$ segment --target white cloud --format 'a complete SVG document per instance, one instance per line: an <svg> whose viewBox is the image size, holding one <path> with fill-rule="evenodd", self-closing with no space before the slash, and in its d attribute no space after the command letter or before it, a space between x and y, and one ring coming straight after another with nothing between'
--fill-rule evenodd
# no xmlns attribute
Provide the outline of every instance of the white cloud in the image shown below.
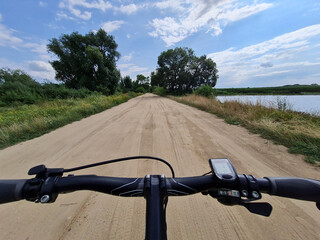
<svg viewBox="0 0 320 240"><path fill-rule="evenodd" d="M27 43L23 45L23 47L28 48L33 52L40 54L38 55L43 55L47 54L47 47L45 43L41 44L35 43Z"/></svg>
<svg viewBox="0 0 320 240"><path fill-rule="evenodd" d="M58 21L62 19L77 20L75 18L70 16L63 12L58 12L56 18L57 22Z"/></svg>
<svg viewBox="0 0 320 240"><path fill-rule="evenodd" d="M165 42L167 46L171 46L198 31L205 30L215 36L216 36L222 33L222 26L226 26L230 22L234 22L270 8L273 4L269 3L256 3L256 1L250 5L245 5L242 3L234 3L236 0L199 0L195 1L187 0L181 0L176 3L165 1L155 3L156 7L164 9L170 8L177 11L179 17L175 18L171 17L166 17L162 19L156 18L149 22L150 26L155 29L149 33L149 35L160 38Z"/></svg>
<svg viewBox="0 0 320 240"><path fill-rule="evenodd" d="M308 39L315 36L320 35L320 24L303 28L293 32L287 33L270 40L257 44L253 45L237 50L230 48L224 51L207 55L212 58L221 64L232 62L236 59L237 60L243 60L258 56L273 51L277 50L278 57L273 54L269 56L275 58L273 57L281 58L282 53L290 53L290 49L294 51L300 50L299 47L308 46ZM280 50L286 50L284 52Z"/></svg>
<svg viewBox="0 0 320 240"><path fill-rule="evenodd" d="M108 33L110 33L120 28L125 22L121 20L117 21L112 21L106 22L102 24L102 29L103 29Z"/></svg>
<svg viewBox="0 0 320 240"><path fill-rule="evenodd" d="M24 50L22 51L28 50L31 52L35 53L39 56L36 56L44 60L48 60L51 58L50 57L47 50L47 41L42 41L42 43L27 42L27 40L24 40L15 36L17 32L17 31L8 28L2 24L1 23L1 19L2 17L0 13L0 46L3 47L9 47L13 48L17 50ZM24 38L27 39L29 38Z"/></svg>
<svg viewBox="0 0 320 240"><path fill-rule="evenodd" d="M40 1L39 4L39 6L44 7L48 6L47 5L47 3L45 2Z"/></svg>
<svg viewBox="0 0 320 240"><path fill-rule="evenodd" d="M312 38L320 37L320 24L317 24L302 28L292 32L281 35L270 40L239 49L230 48L220 52L209 54L208 57L212 58L217 64L221 81L232 86L232 84L239 84L251 80L255 77L266 77L289 74L292 79L296 79L298 75L303 75L307 76L313 74L319 66L319 62L316 58L308 57L308 60L303 60L304 56L312 54L317 46L316 42L313 46Z"/></svg>
<svg viewBox="0 0 320 240"><path fill-rule="evenodd" d="M185 10L185 8L183 6L183 1L179 0L171 1L173 0L165 0L163 1L154 3L154 6L162 10L168 10L168 9L173 11L174 12L178 11L181 12Z"/></svg>
<svg viewBox="0 0 320 240"><path fill-rule="evenodd" d="M230 7L234 9L227 8L220 13L217 18L219 20L226 20L232 22L240 20L250 16L251 15L265 10L271 7L273 5L269 3L260 3L262 4L250 5L249 5L237 8L238 7L234 8L232 7L234 6Z"/></svg>
<svg viewBox="0 0 320 240"><path fill-rule="evenodd" d="M15 62L12 62L4 58L0 58L0 68L4 68L17 69L23 69L20 65Z"/></svg>
<svg viewBox="0 0 320 240"><path fill-rule="evenodd" d="M129 53L131 54L121 57L121 60L124 62L128 62L132 60L134 52Z"/></svg>
<svg viewBox="0 0 320 240"><path fill-rule="evenodd" d="M54 72L54 71L50 63L42 61L30 61L29 60L28 65L29 70L39 72Z"/></svg>
<svg viewBox="0 0 320 240"><path fill-rule="evenodd" d="M139 7L138 9L137 5L133 4L128 4L130 5L121 5L121 7L119 9L120 12L124 13L129 15L136 12L137 10L138 12Z"/></svg>
<svg viewBox="0 0 320 240"><path fill-rule="evenodd" d="M149 75L150 73L149 71L148 73L148 68L145 67L141 67L131 63L125 63L121 64L117 64L119 65L117 66L120 70L122 76L130 76L134 80L137 74L142 74Z"/></svg>
<svg viewBox="0 0 320 240"><path fill-rule="evenodd" d="M273 76L286 73L293 71L291 70L282 70L278 71L272 71L264 73L257 74L253 77L266 77Z"/></svg>
<svg viewBox="0 0 320 240"><path fill-rule="evenodd" d="M52 82L56 82L55 79L55 72L54 70L48 62L40 61L28 61L16 62L18 61L13 62L6 60L8 59L0 58L0 66L2 67L14 69L18 69L22 70L28 74L33 78L38 81L41 82L44 80L48 80Z"/></svg>
<svg viewBox="0 0 320 240"><path fill-rule="evenodd" d="M91 17L92 13L87 11L81 12L80 10L76 9L69 9L72 14L77 17L83 20L87 20L91 19Z"/></svg>
<svg viewBox="0 0 320 240"><path fill-rule="evenodd" d="M179 23L177 23L175 19L171 17L167 17L163 19L154 19L151 23L151 25L156 29L148 34L154 37L159 37L167 43L167 46L171 46L175 43L180 41L187 37L189 30Z"/></svg>
<svg viewBox="0 0 320 240"><path fill-rule="evenodd" d="M15 36L16 31L7 28L7 27L0 23L0 45L2 47L11 47L17 50L21 51L25 51L25 50L36 53L39 59L47 60L51 59L47 51L46 44L45 42L41 43L42 44L37 43L27 42L24 40ZM40 61L36 61L22 62L18 64L14 63L2 58L0 61L0 65L3 67L8 67L14 69L20 69L24 70L33 77L39 78L43 79L44 78L52 80L54 79L54 70L48 62ZM2 17L0 14L0 21L1 23Z"/></svg>
<svg viewBox="0 0 320 240"><path fill-rule="evenodd" d="M38 80L47 80L54 81L55 77L55 72L51 65L47 62L41 61L28 61L27 64L27 73Z"/></svg>
<svg viewBox="0 0 320 240"><path fill-rule="evenodd" d="M8 47L17 48L18 45L23 43L23 41L22 39L15 36L14 37L15 30L11 29L9 29L4 25L0 23L0 42L0 46L4 47ZM0 13L0 22L2 21L2 16Z"/></svg>
<svg viewBox="0 0 320 240"><path fill-rule="evenodd" d="M113 8L110 2L101 0L93 1L90 2L86 0L64 0L59 3L59 8L63 9L65 8L74 16L83 20L87 20L91 19L92 13L93 12L87 11L82 11L78 9L80 7L90 9L96 9L100 10L104 12L108 9L109 9ZM60 13L58 17L58 19L64 18L71 19L73 19L69 17L64 13Z"/></svg>

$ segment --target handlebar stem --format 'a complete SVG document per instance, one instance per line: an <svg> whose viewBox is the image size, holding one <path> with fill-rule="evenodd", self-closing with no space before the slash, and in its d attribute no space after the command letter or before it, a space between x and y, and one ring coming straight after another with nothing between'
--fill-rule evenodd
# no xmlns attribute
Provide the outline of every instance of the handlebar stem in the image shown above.
<svg viewBox="0 0 320 240"><path fill-rule="evenodd" d="M165 206L167 201L168 196L166 192L165 180L164 176L154 175L147 175L145 178L145 183L144 194L146 201L146 231L145 236L147 240L152 239L159 240L163 239L167 239L166 228Z"/></svg>

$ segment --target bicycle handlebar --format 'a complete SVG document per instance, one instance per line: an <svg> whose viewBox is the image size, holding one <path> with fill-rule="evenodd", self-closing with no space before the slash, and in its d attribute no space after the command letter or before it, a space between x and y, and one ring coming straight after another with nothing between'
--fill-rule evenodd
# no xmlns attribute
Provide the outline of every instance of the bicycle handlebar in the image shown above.
<svg viewBox="0 0 320 240"><path fill-rule="evenodd" d="M21 200L23 199L22 192L22 190L27 180L0 180L0 204L5 203Z"/></svg>
<svg viewBox="0 0 320 240"><path fill-rule="evenodd" d="M270 184L269 194L283 197L303 200L308 201L320 202L320 181L311 179L299 178L291 178L287 177L277 178L265 178L269 180Z"/></svg>
<svg viewBox="0 0 320 240"><path fill-rule="evenodd" d="M64 193L81 190L90 190L125 197L139 197L144 196L148 182L148 175L144 178L131 178L105 177L93 175L81 175L79 176L55 177L49 177L43 181L34 179L28 180L0 180L0 204L16 201L24 199L31 200L40 199L43 195ZM264 178L257 178L258 189L260 192L283 197L303 200L307 201L320 202L320 181L311 179L297 178L285 178L268 177ZM167 196L180 196L189 195L201 192L209 191L215 189L228 189L241 190L240 182L232 184L219 181L211 175L204 176L177 178L169 178L159 177L159 181L163 180L164 189L166 192ZM238 175L240 178L246 175ZM54 201L56 197L49 200ZM251 186L245 186L250 189Z"/></svg>
<svg viewBox="0 0 320 240"><path fill-rule="evenodd" d="M121 158L83 166L71 169L55 168L47 168L43 165L39 165L30 169L28 175L37 175L33 178L28 180L24 179L18 180L0 180L0 204L16 201L24 199L35 202L48 203L54 202L60 193L66 193L81 190L90 190L118 196L129 197L144 197L146 200L146 239L166 239L166 228L165 211L169 196L182 196L200 193L216 198L221 203L227 205L240 205L246 208L252 213L264 216L270 216L273 207L268 203L262 202L252 203L252 201L261 199L261 193L265 193L278 196L283 197L316 202L316 206L320 211L320 181L311 179L289 177L285 178L272 177L256 178L251 175L237 174L231 163L228 159L210 159L209 161L212 171L212 175L206 174L202 176L175 178L173 169L169 163L164 160L157 158L145 156ZM170 167L173 178L165 178L164 175L148 175L144 178L135 178L107 177L92 175L82 175L78 176L70 175L63 178L63 173L85 168L102 165L125 160L137 159L138 158L148 158L161 161L165 163ZM229 168L227 172L223 167ZM221 162L225 165L221 167Z"/></svg>

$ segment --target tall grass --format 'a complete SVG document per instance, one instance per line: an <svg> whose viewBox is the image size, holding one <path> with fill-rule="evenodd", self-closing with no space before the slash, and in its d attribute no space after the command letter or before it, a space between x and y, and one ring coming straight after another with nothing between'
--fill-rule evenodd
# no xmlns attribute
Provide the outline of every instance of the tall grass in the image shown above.
<svg viewBox="0 0 320 240"><path fill-rule="evenodd" d="M26 105L14 107L4 107L0 108L0 149L14 144L23 141L36 137L60 127L69 123L102 111L124 102L137 95L133 93L129 94L126 94L110 96L96 95L92 95L82 99L59 99L51 101L47 101L32 105Z"/></svg>
<svg viewBox="0 0 320 240"><path fill-rule="evenodd" d="M174 100L200 109L217 115L218 116L225 119L226 122L230 124L238 124L248 129L252 132L260 134L264 138L272 140L277 144L281 144L289 148L289 152L294 153L306 155L306 161L314 164L320 166L320 117L314 116L307 114L290 111L283 108L277 109L268 108L261 105L248 103L246 104L235 101L233 101L222 103L217 100L194 95L188 95L190 96L178 97L169 97Z"/></svg>

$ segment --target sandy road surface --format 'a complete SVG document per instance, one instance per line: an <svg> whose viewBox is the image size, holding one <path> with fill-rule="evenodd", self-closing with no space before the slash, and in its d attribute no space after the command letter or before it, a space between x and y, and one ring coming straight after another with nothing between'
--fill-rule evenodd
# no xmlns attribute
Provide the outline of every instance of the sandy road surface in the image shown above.
<svg viewBox="0 0 320 240"><path fill-rule="evenodd" d="M36 139L0 151L0 178L27 178L26 172L30 167L43 163L49 167L62 167L66 168L113 158L141 154L147 154L164 158L172 164L178 176L200 175L210 170L207 160L211 157L226 157L232 160L239 173L250 173L258 177L269 176L290 176L320 178L320 171L302 161L302 157L288 154L284 147L274 145L270 142L250 133L241 127L229 125L212 115L158 96L146 94L114 108L66 126ZM54 204L43 205L22 201L0 206L0 239L36 239L144 239L145 202L143 198L122 198L91 192L83 191L65 195L60 195ZM316 208L316 204L267 196L262 197L274 206L273 214L268 218L250 214L243 207L226 207L217 203L214 199L199 194L194 196L175 198L170 198L167 211L168 239L320 239L320 213ZM130 177L164 173L170 177L170 171L160 163L142 161L115 164L78 172L77 174L92 173L99 175L124 176Z"/></svg>

